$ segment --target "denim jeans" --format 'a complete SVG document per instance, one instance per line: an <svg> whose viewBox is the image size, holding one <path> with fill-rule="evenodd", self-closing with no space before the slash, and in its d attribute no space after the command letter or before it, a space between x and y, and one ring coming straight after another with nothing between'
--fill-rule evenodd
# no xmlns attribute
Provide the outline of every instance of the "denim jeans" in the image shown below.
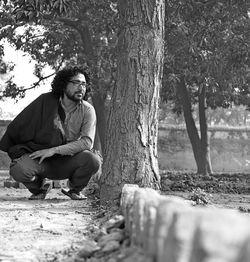
<svg viewBox="0 0 250 262"><path fill-rule="evenodd" d="M40 165L38 159L33 160L29 156L29 154L25 154L19 158L13 160L10 165L10 174L17 182L21 182L27 187L30 192L35 194L40 192L45 178L53 180L58 180L69 179L69 183L71 188L78 192L80 192L88 183L92 175L96 173L100 167L101 161L100 157L96 154L90 151L86 150L78 153L72 156L66 156L56 155L45 159Z"/></svg>

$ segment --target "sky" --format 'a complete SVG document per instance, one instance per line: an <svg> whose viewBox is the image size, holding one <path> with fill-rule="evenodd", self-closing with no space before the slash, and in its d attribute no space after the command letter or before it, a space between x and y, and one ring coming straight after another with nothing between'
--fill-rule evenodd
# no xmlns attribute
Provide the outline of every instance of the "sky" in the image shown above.
<svg viewBox="0 0 250 262"><path fill-rule="evenodd" d="M12 62L16 64L13 74L14 76L14 81L18 84L26 87L30 87L33 82L37 81L37 78L33 75L34 61L31 60L29 56L25 55L22 51L15 51L15 49L11 47L6 45L5 48L5 56L3 57L4 61ZM5 99L5 101L0 101L0 108L2 112L1 119L12 119L31 102L41 94L50 91L50 83L53 79L49 79L43 83L41 87L37 88L27 91L25 97L17 102L13 99ZM50 74L51 70L48 68L46 68L46 73ZM5 81L3 75L0 80L1 81Z"/></svg>

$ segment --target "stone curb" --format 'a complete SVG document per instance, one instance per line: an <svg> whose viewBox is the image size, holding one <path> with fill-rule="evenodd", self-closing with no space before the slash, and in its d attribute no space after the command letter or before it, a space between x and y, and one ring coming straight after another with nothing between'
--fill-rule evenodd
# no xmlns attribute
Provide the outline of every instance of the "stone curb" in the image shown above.
<svg viewBox="0 0 250 262"><path fill-rule="evenodd" d="M14 179L9 176L7 177L3 177L0 181L0 187L10 188L14 188L27 189L22 183L18 182L17 183ZM47 181L51 181L53 188L58 188L67 187L67 180L59 180L57 181L49 180Z"/></svg>
<svg viewBox="0 0 250 262"><path fill-rule="evenodd" d="M139 188L137 185L125 184L122 190L121 203L121 208L125 221L125 230L130 238L132 244L141 248L153 261L160 262L250 262L250 217L235 210L223 209L208 207L194 207L191 202L178 197L170 196L163 196L153 189L147 188Z"/></svg>

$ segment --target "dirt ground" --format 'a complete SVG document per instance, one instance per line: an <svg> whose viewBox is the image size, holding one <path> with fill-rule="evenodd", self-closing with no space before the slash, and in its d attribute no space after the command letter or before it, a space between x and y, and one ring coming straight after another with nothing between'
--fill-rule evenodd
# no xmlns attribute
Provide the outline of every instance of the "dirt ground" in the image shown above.
<svg viewBox="0 0 250 262"><path fill-rule="evenodd" d="M83 201L74 201L69 199L57 189L53 188L44 201L32 201L28 200L29 192L25 189L5 188L0 186L0 261L5 262L34 262L39 261L70 262L91 261L93 260L79 260L75 259L75 254L84 246L92 241L96 229L100 227L100 222L105 213L98 203L98 199L92 197ZM207 179L207 185L202 178L182 175L183 176L164 176L164 190L163 194L177 195L188 199L192 199L199 204L205 204L210 207L227 208L237 209L246 214L250 213L250 196L243 190L244 194L229 193L225 190L213 190L211 189L214 184L214 179ZM242 186L247 181L245 175L243 179L232 179L236 185ZM109 257L109 260L101 259L93 261L118 261ZM231 178L226 180L221 184L227 184ZM186 183L190 186L185 187ZM175 187L179 184L179 188ZM204 188L200 187L202 184ZM115 255L119 257L117 253Z"/></svg>
<svg viewBox="0 0 250 262"><path fill-rule="evenodd" d="M102 212L96 205L96 201L92 199L84 201L74 201L69 199L61 193L59 189L52 189L46 199L42 201L31 201L26 198L31 194L26 189L4 188L0 188L0 261L69 261L69 257L88 241L88 236L92 229L96 226L95 217Z"/></svg>
<svg viewBox="0 0 250 262"><path fill-rule="evenodd" d="M184 172L165 172L163 171L161 175L162 177L162 186L163 194L167 194L180 196L186 199L193 200L199 205L204 205L213 207L237 209L238 210L245 213L250 213L250 174L241 174L243 173L235 174L231 174L219 173L207 176L192 173Z"/></svg>

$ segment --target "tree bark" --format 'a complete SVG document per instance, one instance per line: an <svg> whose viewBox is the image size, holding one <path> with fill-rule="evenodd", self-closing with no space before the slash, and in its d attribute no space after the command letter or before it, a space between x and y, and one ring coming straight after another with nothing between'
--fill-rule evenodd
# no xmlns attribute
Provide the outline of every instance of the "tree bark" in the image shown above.
<svg viewBox="0 0 250 262"><path fill-rule="evenodd" d="M92 100L96 113L97 117L97 133L95 141L95 145L94 148L100 151L101 154L103 150L104 150L106 142L105 141L105 134L107 122L106 115L105 101L104 100L102 97L102 93L101 95L100 92L93 93Z"/></svg>
<svg viewBox="0 0 250 262"><path fill-rule="evenodd" d="M192 114L192 105L190 99L189 93L187 89L185 81L183 77L182 76L177 86L178 90L178 94L180 98L183 110L188 136L190 140L193 151L193 152L197 167L198 169L198 166L201 161L201 154L200 156L201 147L199 134Z"/></svg>
<svg viewBox="0 0 250 262"><path fill-rule="evenodd" d="M119 52L118 57L117 80L116 85L113 91L106 136L106 147L104 155L103 173L101 179L101 185L100 196L102 202L119 198L122 188L125 183L131 183L149 187L160 188L160 181L157 154L158 116L159 91L161 83L164 53L163 52L164 26L164 0L121 0L118 2L121 28L119 36L118 45Z"/></svg>
<svg viewBox="0 0 250 262"><path fill-rule="evenodd" d="M199 113L200 131L200 135L197 129L192 113L192 105L190 99L189 93L187 89L185 81L182 76L178 85L178 91L183 109L184 115L188 136L190 140L193 151L194 156L197 167L197 173L204 174L204 175L212 173L212 170L210 156L208 138L208 131L206 114L205 109L206 111L206 106L205 102L206 92L205 87L202 87L199 96Z"/></svg>
<svg viewBox="0 0 250 262"><path fill-rule="evenodd" d="M211 162L210 155L210 151L208 133L208 128L206 112L207 107L206 104L206 85L205 87L204 85L200 87L201 91L199 95L199 117L200 127L201 147L201 161L198 165L198 170L197 172L205 175L213 173L212 172Z"/></svg>

